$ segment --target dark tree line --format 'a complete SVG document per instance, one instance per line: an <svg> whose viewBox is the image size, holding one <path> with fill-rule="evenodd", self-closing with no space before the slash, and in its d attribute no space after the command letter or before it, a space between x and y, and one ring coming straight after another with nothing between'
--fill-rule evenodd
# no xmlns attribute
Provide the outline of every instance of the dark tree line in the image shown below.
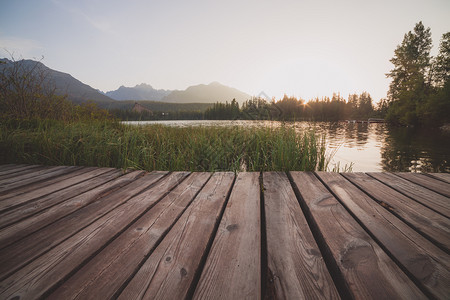
<svg viewBox="0 0 450 300"><path fill-rule="evenodd" d="M360 95L354 94L349 96L349 102L338 94L334 94L331 99L327 97L314 99L307 102L302 99L285 96L278 101L269 102L264 99L259 98L255 98L245 101L240 109L235 100L231 103L217 103L205 112L205 119L237 119L260 120L303 121L301 120L314 121L337 121L351 119L365 120L378 115L372 104L372 97L365 92Z"/></svg>
<svg viewBox="0 0 450 300"><path fill-rule="evenodd" d="M121 120L132 121L162 120L204 120L204 112L200 111L154 111L150 112L146 111L141 112L137 112L130 109L113 109L108 111L116 118Z"/></svg>
<svg viewBox="0 0 450 300"><path fill-rule="evenodd" d="M240 111L238 102L234 99L230 103L226 102L227 103L220 103L218 102L213 105L213 107L207 109L204 113L204 117L205 119L214 120L231 120L238 119L240 116Z"/></svg>

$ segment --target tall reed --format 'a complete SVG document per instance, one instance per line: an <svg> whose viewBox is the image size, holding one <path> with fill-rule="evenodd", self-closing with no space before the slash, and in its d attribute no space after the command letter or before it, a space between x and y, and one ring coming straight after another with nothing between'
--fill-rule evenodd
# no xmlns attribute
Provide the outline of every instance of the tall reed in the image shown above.
<svg viewBox="0 0 450 300"><path fill-rule="evenodd" d="M10 125L3 122L0 126L0 163L23 163L57 165L76 165L154 170L225 171L276 171L299 170L307 171L326 170L329 159L326 157L324 139L312 132L298 133L292 128L282 127L278 128L208 127L197 127L177 128L158 125L144 126L133 126L107 121L72 122L72 123L38 121L30 125L22 123Z"/></svg>

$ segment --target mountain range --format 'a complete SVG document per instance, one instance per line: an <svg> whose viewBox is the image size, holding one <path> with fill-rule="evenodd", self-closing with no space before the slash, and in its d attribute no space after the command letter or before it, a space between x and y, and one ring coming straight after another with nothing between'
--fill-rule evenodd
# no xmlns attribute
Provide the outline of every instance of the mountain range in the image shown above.
<svg viewBox="0 0 450 300"><path fill-rule="evenodd" d="M213 82L207 85L202 84L188 87L186 90L181 91L177 90L173 91L162 99L162 101L167 102L188 103L195 102L204 103L227 102L225 101L231 102L234 98L237 102L242 103L251 98L251 96L234 88L229 87L221 84L217 82Z"/></svg>
<svg viewBox="0 0 450 300"><path fill-rule="evenodd" d="M217 82L213 82L207 85L203 84L188 87L186 90L173 90L155 89L150 85L144 83L137 85L134 87L126 87L122 86L118 89L114 91L109 91L104 94L115 100L145 100L181 103L201 103L230 102L235 98L237 102L242 103L251 98L251 96L234 88L228 87Z"/></svg>
<svg viewBox="0 0 450 300"><path fill-rule="evenodd" d="M29 60L22 60L14 62L7 59L1 59L0 72L1 72L6 68L11 67L11 64L20 64L17 70L21 70L25 72L27 70L34 70L36 76L43 76L44 78L43 83L49 86L55 87L55 93L58 95L67 95L69 100L75 103L81 103L90 100L102 107L106 107L114 102L114 100L100 93L88 85L81 82L69 74L54 70L49 68L39 61Z"/></svg>
<svg viewBox="0 0 450 300"><path fill-rule="evenodd" d="M154 89L151 85L143 83L132 87L121 86L117 90L104 93L80 81L69 74L54 70L49 68L39 61L29 60L20 60L15 62L5 58L0 60L0 72L12 64L21 64L22 71L33 68L45 76L45 83L50 84L55 87L55 93L59 95L66 95L69 100L75 103L80 103L90 101L97 103L99 107L106 108L123 108L122 100L143 101L141 100L159 101L169 103L201 103L230 102L234 99L241 103L251 98L251 96L234 88L223 85L217 82L213 82L207 85L203 84L188 87L186 90L172 90Z"/></svg>
<svg viewBox="0 0 450 300"><path fill-rule="evenodd" d="M159 101L172 92L171 90L158 89L154 89L151 85L144 83L131 87L120 86L117 90L111 91L106 92L105 95L115 100L148 100Z"/></svg>

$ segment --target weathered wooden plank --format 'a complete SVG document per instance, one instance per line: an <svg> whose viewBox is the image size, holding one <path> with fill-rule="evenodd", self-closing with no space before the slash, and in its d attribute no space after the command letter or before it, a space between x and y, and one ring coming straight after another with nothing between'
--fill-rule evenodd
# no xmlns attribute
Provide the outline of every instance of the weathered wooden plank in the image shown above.
<svg viewBox="0 0 450 300"><path fill-rule="evenodd" d="M243 298L256 299L261 299L261 245L260 222L260 190L258 173L240 173L237 177L220 224L198 284L194 294L194 299L239 299Z"/></svg>
<svg viewBox="0 0 450 300"><path fill-rule="evenodd" d="M371 177L362 173L344 173L343 176L358 186L367 193L371 195L375 199L384 207L407 223L416 230L426 236L445 251L450 252L450 219L443 216L423 205L386 186L382 183Z"/></svg>
<svg viewBox="0 0 450 300"><path fill-rule="evenodd" d="M355 186L337 173L333 173L317 172L320 178L356 217L391 254L422 286L429 294L439 299L446 299L450 294L450 256L444 252L381 206L377 205L375 201L362 192Z"/></svg>
<svg viewBox="0 0 450 300"><path fill-rule="evenodd" d="M71 176L68 180L56 182L57 184L50 186L44 186L38 190L34 190L26 194L20 194L17 196L8 198L0 201L0 209L1 215L5 217L4 219L0 220L0 227L4 227L4 224L8 224L6 215L12 216L13 212L10 213L9 210L16 208L21 214L23 205L29 204L28 206L34 207L33 203L37 201L43 204L49 198L54 200L55 191L60 191L63 187L67 188L67 184L82 183L84 182L89 185L89 181L96 177L106 173L117 172L117 170L112 170L108 168L93 168L91 171L82 173L77 176ZM26 215L27 207L23 207L24 216ZM39 210L39 203L35 208ZM42 198L44 194L46 197Z"/></svg>
<svg viewBox="0 0 450 300"><path fill-rule="evenodd" d="M234 173L215 173L161 243L144 263L139 270L120 295L118 299L186 299L195 276L198 271L201 260L205 254L208 243L213 237L214 228L219 221L219 217L234 179Z"/></svg>
<svg viewBox="0 0 450 300"><path fill-rule="evenodd" d="M2 169L6 169L16 166L15 164L0 164L0 172Z"/></svg>
<svg viewBox="0 0 450 300"><path fill-rule="evenodd" d="M256 189L252 191L249 185L239 188L252 196L235 194L233 203L229 202L214 240L214 224L221 222L217 218L217 207L223 207L200 199L212 199L219 194L220 185L208 192L207 187L219 173L215 174L191 204L173 194L195 176L189 177L165 198L166 189L157 185L166 182L161 179L153 188L133 197L121 191L131 185L140 190L138 179L115 191L112 181L76 195L76 185L88 187L90 181L100 183L101 177L113 176L114 171L76 183L58 185L61 180L69 180L84 169L71 172L0 193L0 203L11 198L27 197L21 207L25 215L20 216L18 206L13 225L0 230L0 248L9 243L0 253L0 299L19 296L23 298L47 297L51 291L56 299L76 297L80 299L115 297L129 281L120 298L159 298L214 297L231 287L249 289L249 293L234 291L219 296L261 298L260 231L259 223L250 232L257 235L258 242L252 241L252 249L259 255L252 265L239 261L225 261L232 253L244 243L232 235L244 227L227 216L227 211L244 215L246 198L259 198L258 180L254 181ZM369 237L369 242L359 236L352 238L356 226L365 232L360 226L313 174L312 178L326 191L314 194L314 188L299 186L313 191L313 206L299 192L300 197L327 261L336 263L336 269L331 265L333 275L337 274L339 291L348 289L352 297L390 297L419 298L424 296L394 264L399 264L411 279L420 273L423 277L415 280L430 297L445 298L450 292L441 285L449 281L449 255L443 251L445 244L448 250L448 219L444 217L448 204L448 198L393 174L379 175L390 184L401 182L402 188L392 188L360 174L346 176L353 184L337 176L351 186L352 197L344 198L354 204L351 211L376 240L377 244ZM302 210L290 195L292 191L283 174L267 173L264 177L266 189L271 179L273 187L265 191L269 271L277 270L271 265L282 265L272 278L286 285L268 296L294 298L300 288L308 297L315 293L307 288L325 287L319 276L317 284L311 280L321 268L320 254L305 246L312 243L308 226L303 219ZM300 253L303 265L313 270L303 280L298 277L297 259L281 264ZM352 184L357 185L386 206L382 207L358 189ZM238 279L257 272L257 281ZM434 177L431 182L445 183L441 178ZM4 234L9 237L18 236L11 241L3 240ZM421 199L429 209L411 199ZM328 224L329 232L324 235L323 224ZM1 224L8 215L0 213ZM7 212L15 212L17 207L8 207ZM296 243L300 243L305 250L301 253ZM340 206L345 212L341 214L334 206ZM447 236L438 236L438 231L445 231ZM439 241L442 250L431 243ZM302 237L289 244L293 236ZM26 173L15 172L17 179ZM137 200L147 192L150 197ZM0 167L0 172L14 169ZM417 248L424 256L417 257ZM18 267L5 268L9 263ZM272 251L281 257L271 257ZM337 195L348 192L332 191ZM100 191L106 185L112 188ZM258 205L257 218L261 211ZM393 258L393 263L384 251ZM207 208L214 206L215 212ZM372 232L378 230L379 237ZM260 292L254 296L254 289ZM291 236L283 233L293 232Z"/></svg>
<svg viewBox="0 0 450 300"><path fill-rule="evenodd" d="M28 165L22 164L2 164L4 165L0 165L0 175L4 174L2 173L4 172L18 168L20 168Z"/></svg>
<svg viewBox="0 0 450 300"><path fill-rule="evenodd" d="M0 284L0 298L12 298L18 296L22 298L31 299L40 298L53 288L63 279L68 277L74 270L87 261L96 253L111 242L115 237L122 232L132 223L141 216L167 193L171 189L177 185L185 178L188 173L184 172L176 172L164 178L149 189L108 213L49 251L4 280Z"/></svg>
<svg viewBox="0 0 450 300"><path fill-rule="evenodd" d="M1 176L0 181L0 187L16 182L19 182L25 179L27 179L31 177L42 175L46 173L51 172L55 170L55 168L60 169L65 167L60 166L60 167L38 166L33 167L35 168L30 169L26 169L19 172L14 173Z"/></svg>
<svg viewBox="0 0 450 300"><path fill-rule="evenodd" d="M55 167L50 169L32 173L17 177L15 177L13 181L4 184L0 184L0 192L3 193L6 191L22 187L22 186L26 186L33 183L43 181L48 179L54 177L69 173L73 171L75 167Z"/></svg>
<svg viewBox="0 0 450 300"><path fill-rule="evenodd" d="M146 189L164 176L167 172L155 172L137 180L115 193L106 196L86 206L40 230L3 249L0 256L0 279L2 279L15 271L37 257L76 233L83 228L111 211Z"/></svg>
<svg viewBox="0 0 450 300"><path fill-rule="evenodd" d="M113 171L106 170L102 173L93 173L99 170L93 170L90 177L87 178L90 180L85 180L79 183L46 195L44 196L28 199L22 195L11 198L3 201L0 205L10 204L7 210L0 211L0 228L1 228L26 218L43 210L87 191L120 176L122 171L118 170L111 170ZM33 193L29 193L28 196L31 198Z"/></svg>
<svg viewBox="0 0 450 300"><path fill-rule="evenodd" d="M67 168L69 167L61 166L44 166L40 165L32 169L26 169L15 173L2 176L1 176L0 180L0 184L3 184L30 178L30 177L37 176L63 168Z"/></svg>
<svg viewBox="0 0 450 300"><path fill-rule="evenodd" d="M268 271L269 280L268 295L277 299L339 299L340 297L325 264L322 256L297 200L289 181L285 173L270 172L263 174L264 200L266 221L267 243Z"/></svg>
<svg viewBox="0 0 450 300"><path fill-rule="evenodd" d="M25 180L26 179L32 178L43 175L47 173L53 172L56 170L65 169L63 168L68 168L70 167L62 166L36 166L38 167L28 170L26 170L12 174L10 174L3 176L0 180L0 186L4 186L13 183L20 183L20 182Z"/></svg>
<svg viewBox="0 0 450 300"><path fill-rule="evenodd" d="M15 167L5 170L0 172L0 179L5 179L3 178L11 177L27 173L28 172L32 172L33 169L38 168L42 168L45 166L37 165L15 165Z"/></svg>
<svg viewBox="0 0 450 300"><path fill-rule="evenodd" d="M438 193L447 197L450 197L450 185L449 183L445 183L441 181L419 173L396 173L394 174L398 176L408 180L412 182L425 187ZM447 200L450 201L450 199Z"/></svg>
<svg viewBox="0 0 450 300"><path fill-rule="evenodd" d="M378 180L400 192L405 195L442 214L447 217L450 217L450 211L449 202L448 198L423 187L415 184L407 180L389 173L375 173L369 172L368 175Z"/></svg>
<svg viewBox="0 0 450 300"><path fill-rule="evenodd" d="M59 176L48 179L44 181L38 182L24 186L19 189L10 190L0 195L0 201L7 199L10 199L19 195L21 196L16 198L17 199L27 198L29 200L23 200L20 202L26 202L32 199L40 197L44 195L52 193L57 190L51 185L61 182L62 186L60 189L64 188L73 184L70 179L74 180L78 179L75 183L83 181L83 176L77 177L82 174L85 174L91 171L95 171L99 168L91 167L76 167L72 172ZM67 185L62 184L64 180L69 180Z"/></svg>
<svg viewBox="0 0 450 300"><path fill-rule="evenodd" d="M430 176L434 178L436 178L447 183L450 183L450 173L428 173L424 175L426 175Z"/></svg>
<svg viewBox="0 0 450 300"><path fill-rule="evenodd" d="M197 173L191 175L129 228L119 237L101 252L87 265L81 269L63 285L50 295L49 299L85 299L114 298L113 297L153 250L161 239L165 235L175 222L182 222L178 218L182 215L186 208L192 201L211 175L207 173ZM184 247L179 251L188 252L192 250ZM189 246L196 247L195 241L191 240ZM210 186L215 182L214 177L208 186ZM196 232L197 236L202 236L202 232ZM172 289L180 288L173 284ZM178 299L170 297L166 294L167 298ZM128 299L136 299L136 296ZM178 270L177 276L181 275ZM167 240L165 236L163 243ZM202 220L201 224L206 220Z"/></svg>
<svg viewBox="0 0 450 300"><path fill-rule="evenodd" d="M0 231L0 248L3 248L40 229L83 207L132 182L142 175L143 171L137 171L129 173L117 178L121 171L117 170L95 178L85 183L90 184L90 186L84 185L82 186L76 185L64 190L57 192L47 201L42 204L46 209L34 215L15 224L9 226ZM19 218L21 213L24 214L28 213L41 205L40 200L32 203L31 207L21 207L15 212L16 218ZM61 203L54 206L49 207L50 202ZM3 223L2 217L0 213L0 219ZM4 218L9 217L7 214Z"/></svg>
<svg viewBox="0 0 450 300"><path fill-rule="evenodd" d="M352 297L359 299L425 299L426 297L365 231L317 178L313 173L305 172L290 172L293 182L302 200L306 205L307 212L322 238L343 279L344 288L348 290Z"/></svg>

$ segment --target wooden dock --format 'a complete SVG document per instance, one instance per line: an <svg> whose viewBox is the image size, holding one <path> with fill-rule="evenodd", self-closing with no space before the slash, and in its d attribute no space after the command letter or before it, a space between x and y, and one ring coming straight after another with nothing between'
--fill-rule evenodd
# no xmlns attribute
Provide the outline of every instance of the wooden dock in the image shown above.
<svg viewBox="0 0 450 300"><path fill-rule="evenodd" d="M74 167L52 167L21 165L1 165L0 171L0 299L161 299L352 299L450 299L450 174L374 173L314 173L304 172L230 173L146 172L136 171L126 173L112 168Z"/></svg>

